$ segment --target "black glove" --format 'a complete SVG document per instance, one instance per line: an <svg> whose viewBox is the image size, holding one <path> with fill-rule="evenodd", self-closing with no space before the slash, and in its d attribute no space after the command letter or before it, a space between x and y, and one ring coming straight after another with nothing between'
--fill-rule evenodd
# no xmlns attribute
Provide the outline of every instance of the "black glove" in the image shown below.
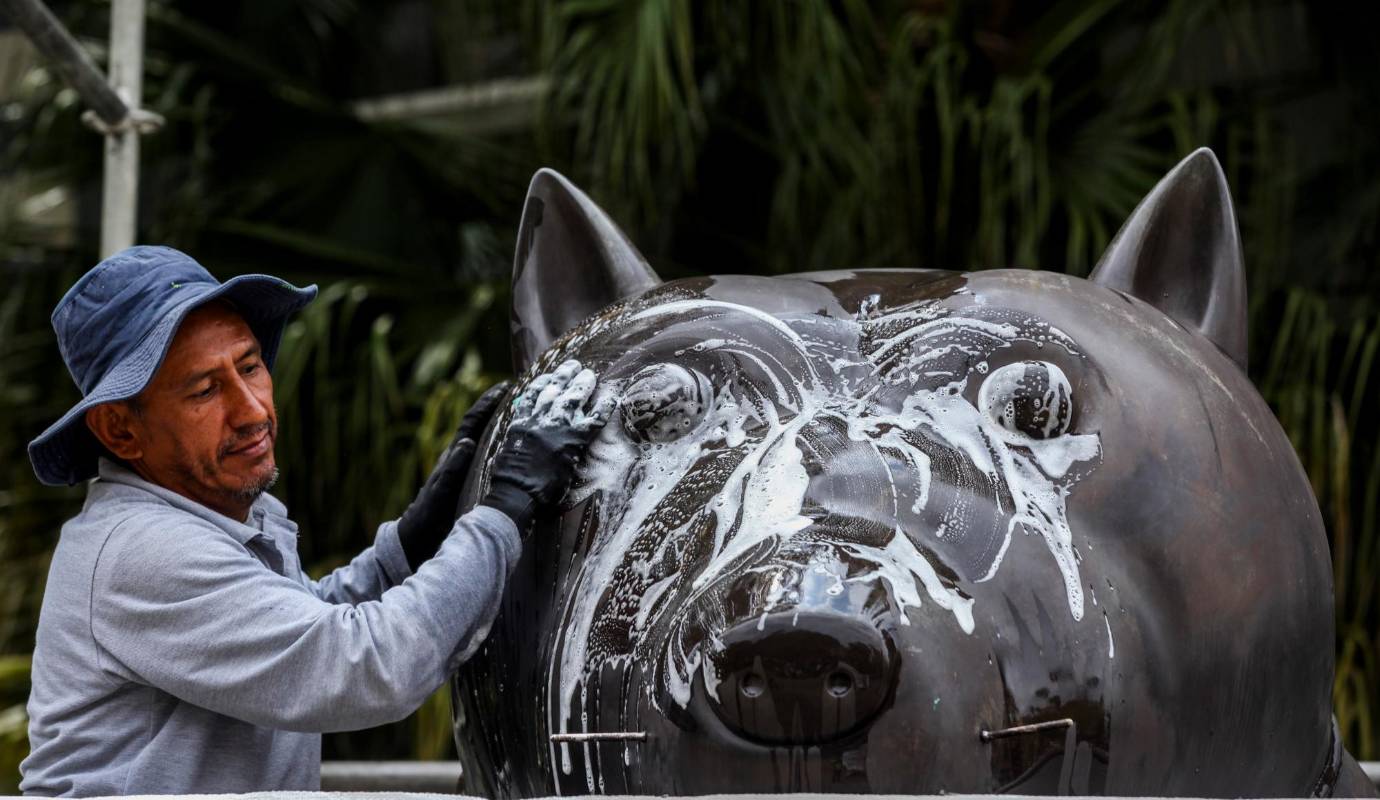
<svg viewBox="0 0 1380 800"><path fill-rule="evenodd" d="M581 367L577 360L563 362L554 372L537 377L515 403L512 420L492 462L490 489L479 503L504 512L523 530L530 523L538 507L555 503L563 496L571 481L580 458L612 413L615 398L605 397L588 412L584 410L596 387L595 373Z"/></svg>
<svg viewBox="0 0 1380 800"><path fill-rule="evenodd" d="M409 565L414 572L436 553L454 525L459 497L468 474L479 439L512 383L505 381L492 387L480 396L462 418L452 442L439 458L430 475L412 502L398 519L397 533Z"/></svg>

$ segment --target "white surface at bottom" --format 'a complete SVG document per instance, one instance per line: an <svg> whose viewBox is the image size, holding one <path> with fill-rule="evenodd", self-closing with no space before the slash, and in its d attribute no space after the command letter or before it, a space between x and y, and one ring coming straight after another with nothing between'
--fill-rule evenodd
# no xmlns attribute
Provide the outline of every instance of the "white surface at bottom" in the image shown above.
<svg viewBox="0 0 1380 800"><path fill-rule="evenodd" d="M252 800L321 800L326 797L335 800L389 800L394 797L400 800L454 800L461 795L438 793L419 793L388 791L369 792L263 792L238 795L191 795L169 796L135 795L130 797L146 800L171 800L175 797L184 800L198 800L202 798L246 798ZM434 779L444 773L447 778L452 769L458 774L458 765L447 762L374 762L381 766L410 767L410 771L422 770L431 774ZM1003 798L1007 800L1023 797L1016 795L947 795L940 798L924 798L924 800L965 800L969 798ZM771 797L789 797L795 800L808 800L865 796L859 795L796 794L792 795L771 795ZM1370 779L1380 785L1380 762L1362 762L1361 766ZM768 795L739 794L705 796L698 800L738 800ZM866 795L873 800L921 800L923 796L893 795ZM608 796L625 800L661 800L652 796ZM345 762L350 764L352 772L361 762Z"/></svg>

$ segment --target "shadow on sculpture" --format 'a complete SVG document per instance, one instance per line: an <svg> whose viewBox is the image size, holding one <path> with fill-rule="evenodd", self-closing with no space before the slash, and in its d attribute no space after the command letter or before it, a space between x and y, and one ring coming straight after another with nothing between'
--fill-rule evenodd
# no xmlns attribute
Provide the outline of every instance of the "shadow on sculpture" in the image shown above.
<svg viewBox="0 0 1380 800"><path fill-rule="evenodd" d="M598 793L675 794L762 792L1109 794L1219 796L1374 796L1374 790L1338 740L1329 709L1333 664L1332 583L1327 541L1311 488L1286 436L1246 376L1246 293L1237 228L1225 180L1213 154L1199 149L1173 170L1135 210L1088 281L1041 271L862 270L759 277L719 276L662 283L608 216L560 175L544 170L533 179L519 235L513 298L514 369L529 377L573 356L594 369L620 409L596 442L562 510L537 521L488 642L454 679L455 727L469 793L498 797ZM486 477L479 475L466 492L471 504Z"/></svg>

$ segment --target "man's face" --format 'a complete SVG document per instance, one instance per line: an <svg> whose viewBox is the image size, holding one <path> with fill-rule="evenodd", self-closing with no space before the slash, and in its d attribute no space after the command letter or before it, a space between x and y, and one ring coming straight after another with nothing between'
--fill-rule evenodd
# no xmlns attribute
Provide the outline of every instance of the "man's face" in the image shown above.
<svg viewBox="0 0 1380 800"><path fill-rule="evenodd" d="M276 436L276 417L272 397L272 381L260 351L260 345L245 321L225 303L213 303L193 311L184 319L158 371L131 408L125 408L132 451L120 455L146 479L184 495L234 519L244 519L253 500L273 483L277 473L273 449Z"/></svg>

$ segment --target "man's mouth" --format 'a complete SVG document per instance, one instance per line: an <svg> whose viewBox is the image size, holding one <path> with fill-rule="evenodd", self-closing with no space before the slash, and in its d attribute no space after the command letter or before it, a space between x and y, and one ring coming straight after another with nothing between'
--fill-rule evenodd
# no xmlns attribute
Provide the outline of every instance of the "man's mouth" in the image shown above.
<svg viewBox="0 0 1380 800"><path fill-rule="evenodd" d="M224 452L227 457L235 456L239 457L256 458L268 453L272 446L272 433L271 426L265 426L258 434L249 440L231 447Z"/></svg>

